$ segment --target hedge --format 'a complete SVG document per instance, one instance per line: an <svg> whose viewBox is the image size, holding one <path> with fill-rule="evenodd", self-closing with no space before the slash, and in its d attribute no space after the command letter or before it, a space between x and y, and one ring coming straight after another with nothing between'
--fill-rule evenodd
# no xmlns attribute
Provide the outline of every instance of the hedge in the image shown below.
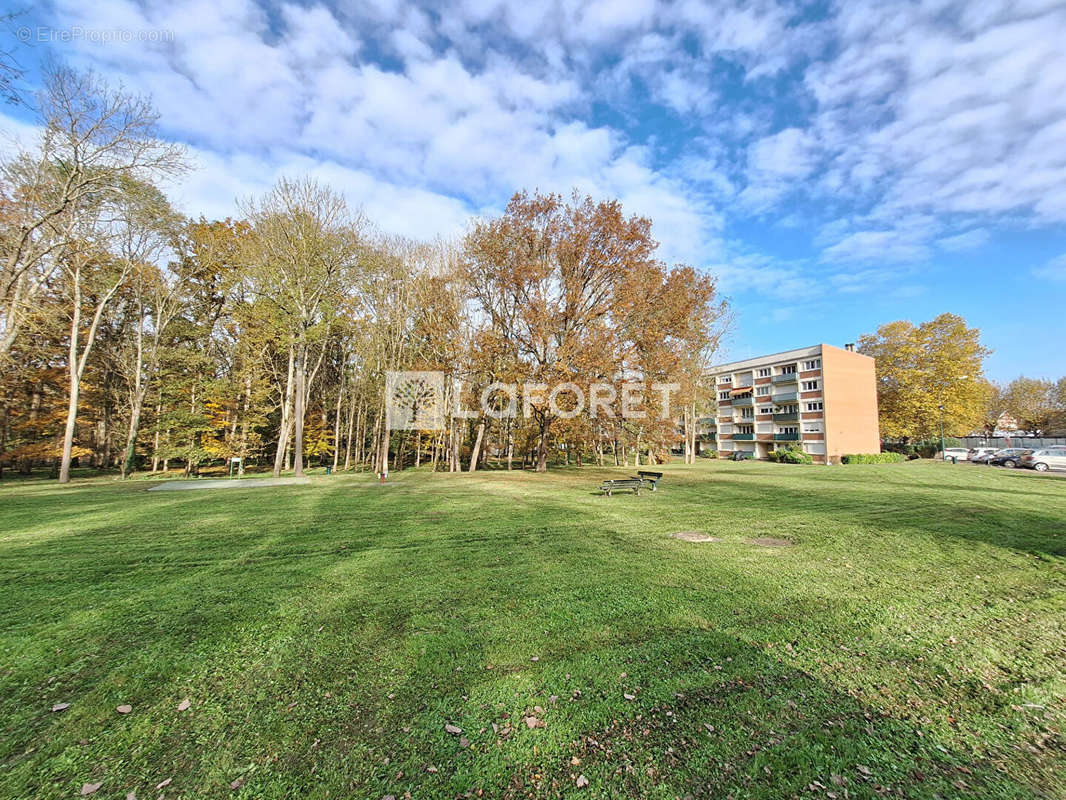
<svg viewBox="0 0 1066 800"><path fill-rule="evenodd" d="M908 460L907 456L896 452L883 452L881 453L851 454L843 455L841 459L843 464L872 464L895 463L903 462Z"/></svg>

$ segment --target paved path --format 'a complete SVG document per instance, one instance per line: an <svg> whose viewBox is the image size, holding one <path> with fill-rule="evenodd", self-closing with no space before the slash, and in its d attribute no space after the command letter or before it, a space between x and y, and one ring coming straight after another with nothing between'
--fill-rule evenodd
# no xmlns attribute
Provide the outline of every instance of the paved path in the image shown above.
<svg viewBox="0 0 1066 800"><path fill-rule="evenodd" d="M242 489L294 485L303 485L312 483L309 478L263 478L241 479L203 480L194 479L178 481L170 481L149 487L148 491L172 491L206 489Z"/></svg>

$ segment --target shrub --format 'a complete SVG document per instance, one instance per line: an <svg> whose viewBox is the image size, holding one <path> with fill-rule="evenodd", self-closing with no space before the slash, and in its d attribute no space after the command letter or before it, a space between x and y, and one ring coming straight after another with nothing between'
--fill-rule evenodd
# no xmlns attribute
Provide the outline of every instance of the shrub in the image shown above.
<svg viewBox="0 0 1066 800"><path fill-rule="evenodd" d="M797 445L790 445L772 452L767 456L772 460L782 463L799 464L812 464L813 460L812 456L803 451L801 447ZM776 458L771 458L771 456L776 456Z"/></svg>
<svg viewBox="0 0 1066 800"><path fill-rule="evenodd" d="M908 456L897 452L884 452L880 453L852 454L843 455L841 460L843 464L870 464L899 463L908 460Z"/></svg>
<svg viewBox="0 0 1066 800"><path fill-rule="evenodd" d="M775 463L780 460L779 455L779 451L775 450L772 450L767 453L767 460Z"/></svg>

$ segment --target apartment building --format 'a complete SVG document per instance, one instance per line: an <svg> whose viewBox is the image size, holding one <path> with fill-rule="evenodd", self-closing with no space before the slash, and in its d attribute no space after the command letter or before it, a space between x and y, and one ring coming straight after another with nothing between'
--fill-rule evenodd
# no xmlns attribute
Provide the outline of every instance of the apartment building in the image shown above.
<svg viewBox="0 0 1066 800"><path fill-rule="evenodd" d="M880 448L874 359L854 351L853 344L843 349L824 344L814 346L720 365L711 369L710 376L716 386L718 410L709 438L716 442L719 457L730 457L738 450L751 451L756 458L765 458L769 451L798 443L818 463L839 463L840 456L849 453L877 453Z"/></svg>

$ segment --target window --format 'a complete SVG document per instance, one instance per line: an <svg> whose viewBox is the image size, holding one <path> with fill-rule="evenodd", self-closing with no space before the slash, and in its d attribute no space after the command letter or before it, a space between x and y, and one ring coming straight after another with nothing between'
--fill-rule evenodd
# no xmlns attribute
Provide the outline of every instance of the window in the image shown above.
<svg viewBox="0 0 1066 800"><path fill-rule="evenodd" d="M793 364L789 365L781 366L781 374L794 374L796 371L796 366Z"/></svg>
<svg viewBox="0 0 1066 800"><path fill-rule="evenodd" d="M820 368L820 359L813 359L813 360L804 361L803 368L806 371L818 369Z"/></svg>
<svg viewBox="0 0 1066 800"><path fill-rule="evenodd" d="M823 403L819 401L820 402L806 402L806 411L823 411Z"/></svg>
<svg viewBox="0 0 1066 800"><path fill-rule="evenodd" d="M770 386L761 386L756 389L756 394L759 396L767 396L770 394L771 388Z"/></svg>
<svg viewBox="0 0 1066 800"><path fill-rule="evenodd" d="M784 426L779 429L779 433L786 434L794 434L798 433L798 428L794 426Z"/></svg>
<svg viewBox="0 0 1066 800"><path fill-rule="evenodd" d="M821 423L814 422L816 423L805 423L803 426L803 433L822 433L822 428Z"/></svg>
<svg viewBox="0 0 1066 800"><path fill-rule="evenodd" d="M758 371L758 377L769 377L772 371L771 368L760 368Z"/></svg>
<svg viewBox="0 0 1066 800"><path fill-rule="evenodd" d="M773 414L773 407L760 407L759 412L762 415L769 414Z"/></svg>
<svg viewBox="0 0 1066 800"><path fill-rule="evenodd" d="M820 382L817 380L811 380L809 381L804 381L802 384L802 391L815 391L819 389Z"/></svg>
<svg viewBox="0 0 1066 800"><path fill-rule="evenodd" d="M778 405L777 413L787 414L788 413L796 413L798 409L797 405L793 404L786 405Z"/></svg>
<svg viewBox="0 0 1066 800"><path fill-rule="evenodd" d="M741 418L750 420L754 418L754 408L745 408L741 410Z"/></svg>
<svg viewBox="0 0 1066 800"><path fill-rule="evenodd" d="M718 381L721 384L728 384L732 382L731 376L721 376Z"/></svg>
<svg viewBox="0 0 1066 800"><path fill-rule="evenodd" d="M738 425L735 432L742 434L754 434L754 425Z"/></svg>
<svg viewBox="0 0 1066 800"><path fill-rule="evenodd" d="M730 392L728 391L721 391L719 394L719 399L722 400L728 400L730 397Z"/></svg>

